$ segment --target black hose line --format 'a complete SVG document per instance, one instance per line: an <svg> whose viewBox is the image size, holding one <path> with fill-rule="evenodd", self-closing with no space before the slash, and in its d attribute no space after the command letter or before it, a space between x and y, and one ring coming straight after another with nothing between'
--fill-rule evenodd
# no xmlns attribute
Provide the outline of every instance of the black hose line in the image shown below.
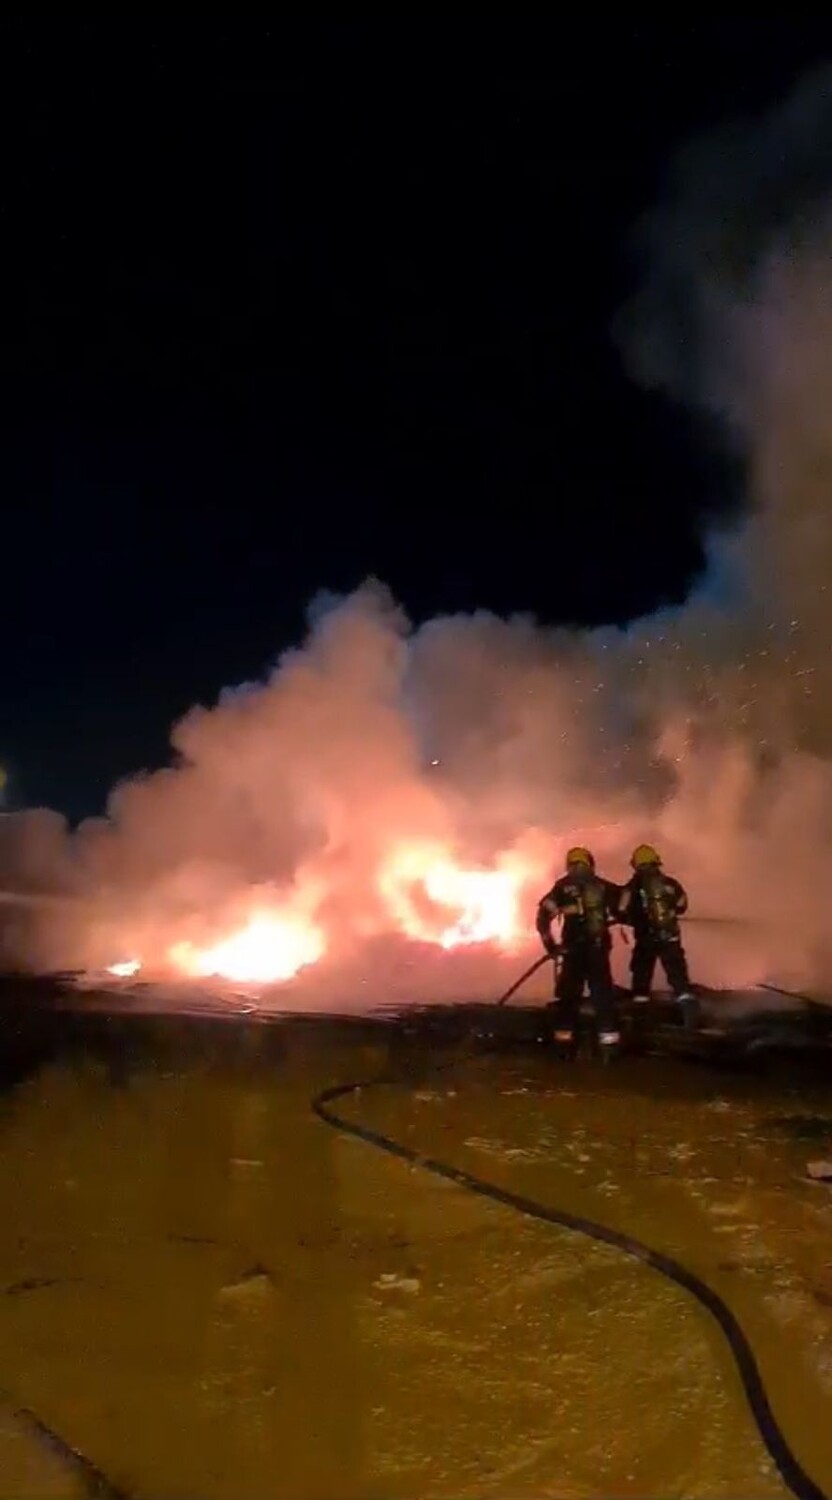
<svg viewBox="0 0 832 1500"><path fill-rule="evenodd" d="M830 1500L796 1459L773 1413L758 1365L746 1336L729 1307L709 1285L674 1258L652 1249L633 1237L583 1217L549 1207L530 1198L502 1188L459 1168L426 1155L380 1132L346 1119L330 1107L335 1101L368 1089L401 1081L392 1077L379 1077L371 1080L344 1083L325 1089L311 1100L311 1108L322 1123L469 1191L532 1218L583 1235L617 1249L663 1275L690 1294L714 1317L727 1341L753 1417L764 1444L787 1487L798 1500Z"/></svg>
<svg viewBox="0 0 832 1500"><path fill-rule="evenodd" d="M134 1500L130 1493L117 1485L88 1457L64 1439L29 1408L16 1407L12 1406L14 1417L31 1431L38 1443L55 1454L68 1471L79 1476L89 1500ZM11 1400L3 1393L4 1400Z"/></svg>
<svg viewBox="0 0 832 1500"><path fill-rule="evenodd" d="M496 1002L496 1006L502 1006L519 990L524 983L546 963L554 960L554 955L546 952L535 961L505 992Z"/></svg>
<svg viewBox="0 0 832 1500"><path fill-rule="evenodd" d="M816 1007L823 1008L823 1002L814 1000L803 993L781 987L772 983L760 982L757 987L770 993L801 1001L808 1008Z"/></svg>

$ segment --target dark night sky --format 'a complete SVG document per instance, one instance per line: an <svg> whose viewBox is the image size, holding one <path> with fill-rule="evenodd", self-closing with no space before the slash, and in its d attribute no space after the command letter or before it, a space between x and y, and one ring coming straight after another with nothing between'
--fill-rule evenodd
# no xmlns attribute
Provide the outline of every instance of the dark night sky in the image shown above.
<svg viewBox="0 0 832 1500"><path fill-rule="evenodd" d="M283 27L280 23L0 22L2 313L0 344L0 480L3 496L1 755L14 772L16 801L49 801L76 815L96 808L116 775L162 759L171 718L225 684L254 676L301 631L303 606L318 587L349 589L371 572L385 579L415 618L456 608L530 609L549 622L618 619L682 596L699 567L706 516L731 509L738 489L709 434L627 380L610 339L610 320L639 274L625 243L634 220L660 195L673 145L724 117L770 104L805 67L832 56L832 23L603 24L591 13L566 29L478 21Z"/></svg>

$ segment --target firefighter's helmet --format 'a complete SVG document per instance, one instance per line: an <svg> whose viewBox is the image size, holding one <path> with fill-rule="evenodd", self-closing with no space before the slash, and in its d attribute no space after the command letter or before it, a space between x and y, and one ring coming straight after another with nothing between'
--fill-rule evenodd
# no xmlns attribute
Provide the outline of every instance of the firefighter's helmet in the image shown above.
<svg viewBox="0 0 832 1500"><path fill-rule="evenodd" d="M634 849L631 858L631 865L636 870L651 866L660 866L662 862L659 854L651 845L641 844Z"/></svg>
<svg viewBox="0 0 832 1500"><path fill-rule="evenodd" d="M591 870L594 870L595 864L594 857L589 849L581 846L577 846L568 850L566 857L566 863L567 869L577 865L581 865L585 866Z"/></svg>

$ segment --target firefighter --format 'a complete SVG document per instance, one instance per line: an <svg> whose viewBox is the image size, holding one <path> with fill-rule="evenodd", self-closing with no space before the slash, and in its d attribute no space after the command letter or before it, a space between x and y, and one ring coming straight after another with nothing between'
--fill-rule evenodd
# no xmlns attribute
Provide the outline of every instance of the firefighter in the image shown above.
<svg viewBox="0 0 832 1500"><path fill-rule="evenodd" d="M650 1002L652 981L657 959L662 964L669 985L686 1018L692 1018L696 1008L696 1002L691 992L686 955L682 941L679 919L688 911L688 897L679 881L664 872L660 855L652 846L643 843L634 850L631 859L633 875L622 893L619 918L632 927L635 939L631 958L632 998L634 1005L646 1005Z"/></svg>
<svg viewBox="0 0 832 1500"><path fill-rule="evenodd" d="M611 939L610 926L617 918L621 889L596 874L594 856L585 847L574 847L566 855L566 872L539 903L536 926L546 951L554 958L561 956L560 973L556 971L555 990L558 1018L555 1040L559 1045L567 1047L573 1045L578 1014L586 983L595 1011L601 1045L610 1056L620 1041L610 960ZM554 920L562 922L559 944L551 934Z"/></svg>

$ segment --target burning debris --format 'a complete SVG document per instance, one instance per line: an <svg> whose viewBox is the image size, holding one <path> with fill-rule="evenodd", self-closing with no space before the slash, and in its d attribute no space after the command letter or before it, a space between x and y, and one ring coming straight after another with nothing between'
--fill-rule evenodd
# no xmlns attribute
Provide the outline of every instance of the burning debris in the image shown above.
<svg viewBox="0 0 832 1500"><path fill-rule="evenodd" d="M140 959L132 959L113 964L108 966L106 972L113 977L118 978L131 978L135 976L140 972L142 966Z"/></svg>
<svg viewBox="0 0 832 1500"><path fill-rule="evenodd" d="M532 899L536 870L515 859L495 869L464 869L436 847L415 844L396 849L378 873L378 889L392 928L401 936L446 950L473 945L490 945L507 954L517 951L528 940L523 888ZM133 978L147 967L154 973L194 979L218 978L245 984L271 985L286 982L325 959L330 944L321 911L312 916L297 897L292 904L255 907L238 925L218 922L216 936L203 943L181 938L158 951L152 942L148 958L135 957L104 966L108 975L118 979Z"/></svg>
<svg viewBox="0 0 832 1500"><path fill-rule="evenodd" d="M175 944L169 955L172 965L186 975L197 978L223 978L242 983L276 983L292 978L302 969L315 963L323 956L326 946L324 935L320 929L299 919L264 912L253 915L245 927L211 947L198 949L187 943Z"/></svg>

